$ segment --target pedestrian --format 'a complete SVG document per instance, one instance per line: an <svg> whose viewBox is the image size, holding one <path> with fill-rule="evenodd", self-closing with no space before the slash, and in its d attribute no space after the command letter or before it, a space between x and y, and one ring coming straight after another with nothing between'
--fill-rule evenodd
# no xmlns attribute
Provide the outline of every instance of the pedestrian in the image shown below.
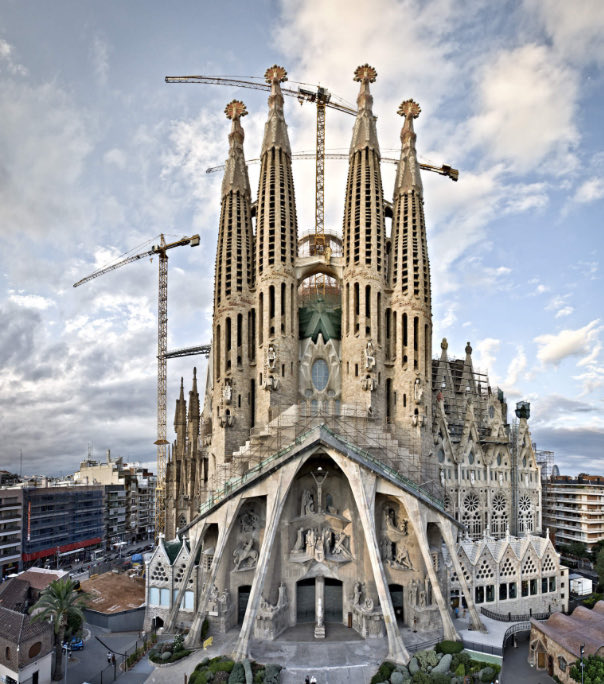
<svg viewBox="0 0 604 684"><path fill-rule="evenodd" d="M112 654L109 650L107 653L107 662L110 663L112 662Z"/></svg>
<svg viewBox="0 0 604 684"><path fill-rule="evenodd" d="M308 675L305 678L305 684L310 684L310 679Z"/></svg>
<svg viewBox="0 0 604 684"><path fill-rule="evenodd" d="M456 619L459 618L459 608L457 605L455 608L455 615Z"/></svg>
<svg viewBox="0 0 604 684"><path fill-rule="evenodd" d="M310 680L310 684L317 684L317 681L314 675L313 675Z"/></svg>
<svg viewBox="0 0 604 684"><path fill-rule="evenodd" d="M466 613L467 611L465 607L463 610L463 617L465 620L466 616Z"/></svg>
<svg viewBox="0 0 604 684"><path fill-rule="evenodd" d="M112 653L111 661L115 668L116 660L115 655L116 654Z"/></svg>

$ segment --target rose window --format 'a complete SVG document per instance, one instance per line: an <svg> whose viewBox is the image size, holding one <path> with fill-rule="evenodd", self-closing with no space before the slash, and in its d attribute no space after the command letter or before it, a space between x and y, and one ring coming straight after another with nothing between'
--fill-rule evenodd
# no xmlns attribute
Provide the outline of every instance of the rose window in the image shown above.
<svg viewBox="0 0 604 684"><path fill-rule="evenodd" d="M520 512L524 513L528 513L530 511L531 507L531 501L529 497L527 496L522 496L519 501L518 507L519 507Z"/></svg>
<svg viewBox="0 0 604 684"><path fill-rule="evenodd" d="M470 512L474 512L478 510L480 504L478 496L475 494L470 494L465 497L464 502L464 506L466 510Z"/></svg>
<svg viewBox="0 0 604 684"><path fill-rule="evenodd" d="M504 496L498 493L494 498L492 504L493 510L497 513L502 513L506 508L506 500Z"/></svg>

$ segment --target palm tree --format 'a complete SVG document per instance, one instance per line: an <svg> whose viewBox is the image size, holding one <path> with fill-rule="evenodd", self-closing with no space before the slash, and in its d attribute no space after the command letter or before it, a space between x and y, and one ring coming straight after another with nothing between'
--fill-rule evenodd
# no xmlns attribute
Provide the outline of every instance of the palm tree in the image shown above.
<svg viewBox="0 0 604 684"><path fill-rule="evenodd" d="M84 621L83 609L87 606L88 595L76 592L76 582L68 578L52 581L41 594L39 599L30 611L33 615L33 621L45 620L54 624L55 652L55 660L52 680L61 680L63 676L63 653L62 648L66 629L69 618L77 617Z"/></svg>

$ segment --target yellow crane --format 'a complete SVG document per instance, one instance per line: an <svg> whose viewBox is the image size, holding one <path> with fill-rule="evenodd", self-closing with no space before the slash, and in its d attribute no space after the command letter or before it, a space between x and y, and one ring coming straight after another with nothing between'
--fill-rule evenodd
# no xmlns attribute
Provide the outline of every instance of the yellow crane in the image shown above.
<svg viewBox="0 0 604 684"><path fill-rule="evenodd" d="M300 87L294 89L281 86L282 94L298 99L299 103L310 102L316 103L317 110L316 127L316 151L312 153L303 153L292 156L299 159L315 159L316 168L315 181L316 185L315 202L315 226L314 245L311 245L311 254L323 254L325 250L324 213L325 173L325 158L348 159L348 154L326 154L325 143L325 116L327 107L355 116L358 114L356 109L332 99L332 95L329 90L321 86L309 86L313 89ZM254 80L203 75L165 76L166 83L190 83L238 87L270 91L269 68L265 76L266 84L258 78ZM455 181L458 181L459 171L446 164L439 167L427 164L420 164L420 168L446 176ZM315 285L325 291L325 276L320 274L316 276ZM222 168L222 165L206 170L207 174ZM398 163L397 160L388 158L383 161Z"/></svg>
<svg viewBox="0 0 604 684"><path fill-rule="evenodd" d="M315 242L314 249L315 253L323 253L325 246L324 224L325 136L325 115L327 107L352 115L356 115L358 110L333 100L330 91L321 86L311 86L312 89L300 87L294 89L281 86L281 90L283 94L297 99L300 103L309 102L316 103L317 111L316 138L316 152L313 156L316 160L315 229ZM189 76L165 76L166 83L192 83L238 87L270 91L271 87L270 83L264 83L259 80L247 80L228 77L219 77L199 75Z"/></svg>
<svg viewBox="0 0 604 684"><path fill-rule="evenodd" d="M447 177L456 182L459 177L459 171L446 164L439 166L423 163L418 163L421 169L433 172ZM302 151L304 152L293 153L291 158L299 160L313 159L317 156L315 152ZM325 152L325 159L343 160L347 160L349 157L348 153L343 153ZM211 174L225 169L225 164L210 167L205 170L206 174ZM382 162L393 164L398 164L399 159L391 157L381 157ZM257 164L261 161L258 157L246 161L247 164Z"/></svg>
<svg viewBox="0 0 604 684"><path fill-rule="evenodd" d="M187 350L178 350L182 353L170 355L167 351L167 332L168 258L167 251L176 247L188 245L192 247L200 245L200 235L185 237L167 244L162 233L159 245L153 245L151 249L135 255L130 256L115 263L97 270L74 284L74 288L84 284L104 274L146 257L158 255L159 261L157 360L158 364L157 377L157 439L154 443L157 447L157 467L155 499L155 538L165 530L165 490L166 460L167 433L166 428L167 418L167 358L174 356L184 356Z"/></svg>

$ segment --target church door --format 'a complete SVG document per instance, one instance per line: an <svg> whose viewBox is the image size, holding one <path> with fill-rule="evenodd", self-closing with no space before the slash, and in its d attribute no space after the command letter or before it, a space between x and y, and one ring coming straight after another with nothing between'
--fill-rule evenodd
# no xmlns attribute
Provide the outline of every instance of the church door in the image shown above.
<svg viewBox="0 0 604 684"><path fill-rule="evenodd" d="M251 585L243 585L238 588L238 624L242 624L244 619L250 594L251 589Z"/></svg>
<svg viewBox="0 0 604 684"><path fill-rule="evenodd" d="M308 622L315 622L315 578L310 578L301 580L296 585L296 615L297 623Z"/></svg>
<svg viewBox="0 0 604 684"><path fill-rule="evenodd" d="M325 608L325 622L335 622L342 623L343 619L343 613L342 598L343 594L342 587L342 582L336 579L329 578L325 578L325 588L324 592Z"/></svg>
<svg viewBox="0 0 604 684"><path fill-rule="evenodd" d="M404 608L403 587L398 584L390 584L389 589L393 606L394 612L398 623L404 622Z"/></svg>

